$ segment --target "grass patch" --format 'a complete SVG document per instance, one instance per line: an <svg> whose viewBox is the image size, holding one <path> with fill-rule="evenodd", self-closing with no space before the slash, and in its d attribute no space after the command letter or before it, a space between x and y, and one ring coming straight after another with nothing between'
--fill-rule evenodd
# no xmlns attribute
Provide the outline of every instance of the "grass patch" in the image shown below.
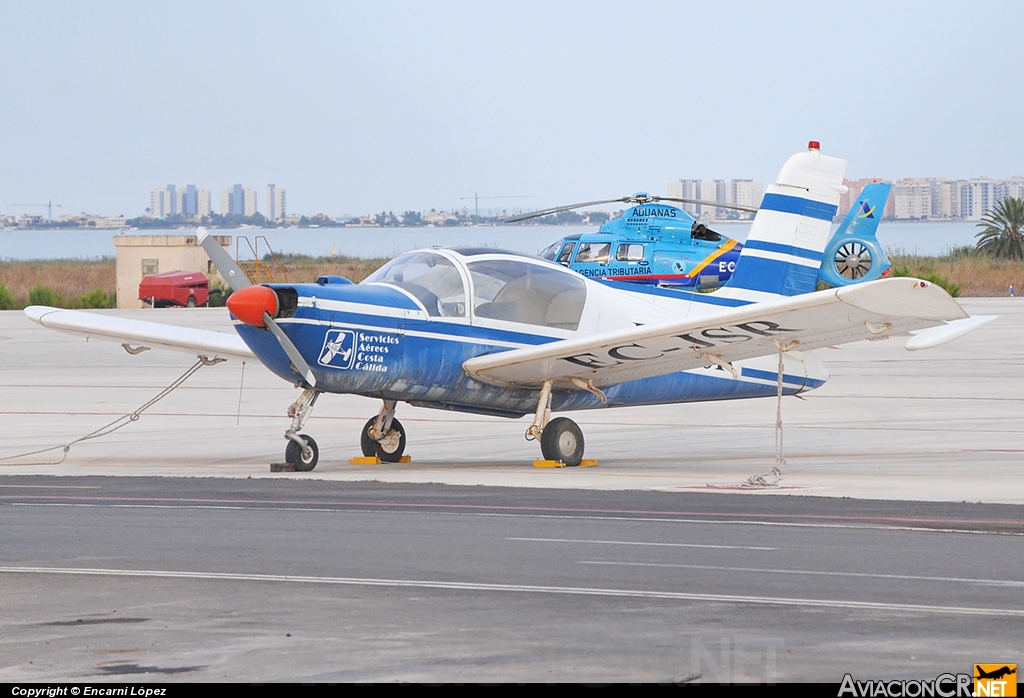
<svg viewBox="0 0 1024 698"><path fill-rule="evenodd" d="M920 278L938 284L954 295L970 297L989 296L1006 296L1011 285L1018 291L1024 283L1024 264L1019 260L998 259L988 254L976 252L970 245L953 249L938 258L904 254L898 251L888 253L895 275ZM952 293L953 288L959 293Z"/></svg>

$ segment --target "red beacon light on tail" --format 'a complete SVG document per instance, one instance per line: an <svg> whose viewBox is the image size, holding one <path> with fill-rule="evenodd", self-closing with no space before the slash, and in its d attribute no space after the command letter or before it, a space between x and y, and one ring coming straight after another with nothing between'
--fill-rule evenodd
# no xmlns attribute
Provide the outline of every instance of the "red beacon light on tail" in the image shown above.
<svg viewBox="0 0 1024 698"><path fill-rule="evenodd" d="M811 140L808 144L808 151L820 151L820 142L815 140Z"/></svg>

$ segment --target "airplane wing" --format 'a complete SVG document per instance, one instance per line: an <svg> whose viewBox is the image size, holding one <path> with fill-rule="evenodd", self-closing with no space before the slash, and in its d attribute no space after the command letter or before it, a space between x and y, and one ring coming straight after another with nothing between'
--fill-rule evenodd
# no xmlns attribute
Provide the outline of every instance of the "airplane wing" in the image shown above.
<svg viewBox="0 0 1024 698"><path fill-rule="evenodd" d="M105 315L41 306L28 306L24 312L32 320L50 329L101 339L148 347L158 347L204 355L210 357L252 359L256 357L238 335L122 318Z"/></svg>
<svg viewBox="0 0 1024 698"><path fill-rule="evenodd" d="M565 385L577 378L598 387L716 364L723 365L740 360L775 354L780 350L807 350L865 339L880 339L932 327L937 334L921 333L914 338L918 348L933 346L970 331L991 318L971 318L941 287L913 278L894 278L733 308L715 314L639 327L472 358L463 364L466 374L481 381L501 386L538 386L548 379Z"/></svg>

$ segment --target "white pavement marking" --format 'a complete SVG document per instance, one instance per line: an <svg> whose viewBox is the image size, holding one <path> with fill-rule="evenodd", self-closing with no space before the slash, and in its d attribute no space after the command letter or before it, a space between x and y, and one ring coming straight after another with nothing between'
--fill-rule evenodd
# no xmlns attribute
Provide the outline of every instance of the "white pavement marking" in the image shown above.
<svg viewBox="0 0 1024 698"><path fill-rule="evenodd" d="M668 563L627 562L617 561L578 561L577 564L594 565L678 568L702 570L714 570L759 573L842 577L887 579L898 580L948 582L1000 587L1024 587L1024 581L946 577L869 573L761 568L716 566Z"/></svg>
<svg viewBox="0 0 1024 698"><path fill-rule="evenodd" d="M510 541L589 544L619 545L640 546L669 547L747 550L775 551L779 549L774 547L750 546L739 546L711 544L672 543L602 540L568 539L546 538L510 537L505 539Z"/></svg>
<svg viewBox="0 0 1024 698"><path fill-rule="evenodd" d="M636 598L821 608L979 616L1003 616L1024 618L1024 609L989 608L890 603L841 600L688 593L650 590L572 587L415 580L305 576L235 573L171 571L165 570L133 570L2 566L0 573L183 579L201 580L269 582L432 589L485 592L525 593Z"/></svg>

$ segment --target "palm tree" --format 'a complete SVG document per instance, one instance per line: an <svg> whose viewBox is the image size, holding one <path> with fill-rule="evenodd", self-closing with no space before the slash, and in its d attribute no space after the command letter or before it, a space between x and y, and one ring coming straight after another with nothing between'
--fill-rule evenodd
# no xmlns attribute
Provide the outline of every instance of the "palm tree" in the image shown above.
<svg viewBox="0 0 1024 698"><path fill-rule="evenodd" d="M983 229L975 235L978 239L976 246L977 250L986 252L998 257L1013 259L1024 259L1024 199L1005 198L990 212L984 216L978 226Z"/></svg>

